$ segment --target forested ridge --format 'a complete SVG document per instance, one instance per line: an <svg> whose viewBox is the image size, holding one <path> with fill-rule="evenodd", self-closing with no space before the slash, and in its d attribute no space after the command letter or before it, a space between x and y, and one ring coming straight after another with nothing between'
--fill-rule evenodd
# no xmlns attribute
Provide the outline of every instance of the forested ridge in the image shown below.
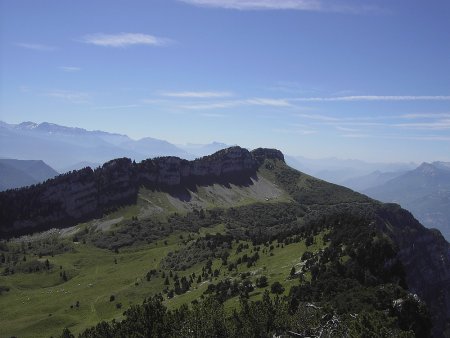
<svg viewBox="0 0 450 338"><path fill-rule="evenodd" d="M286 234L277 238L276 243L287 247L293 243L311 238L318 233L324 233L322 249L315 253L306 251L302 258L303 264L300 270L293 269L287 278L298 280L297 285L293 285L286 296L281 296L283 285L274 283L264 292L261 301L249 301L249 293L263 286L260 278L252 281L251 275L241 274L233 278L211 283L200 299L176 309L167 309L162 301L166 297L173 297L174 291L170 289L149 298L141 305L134 306L125 312L123 321L103 322L83 332L79 337L173 337L177 336L196 337L270 337L274 335L288 335L335 337L430 337L431 321L426 305L416 296L408 293L402 264L396 258L397 249L393 243L370 224L370 220L344 213L328 216L305 226L294 236ZM207 280L217 272L211 270L211 253L221 259L224 266L231 271L236 268L236 264L247 264L251 267L259 252L270 249L271 243L275 244L274 239L260 240L258 236L253 237L255 255L239 262L227 260L226 249L231 247L231 242L238 239L228 232L224 235L207 236L196 240L177 256L170 255L162 266L162 270L182 271L189 267L192 248L208 255L197 255L198 261L206 264L200 279ZM224 302L233 297L239 297L239 305L231 311L224 307ZM175 294L188 292L190 284L181 288L175 276ZM252 208L245 208L237 219L241 219ZM62 336L70 336L67 329ZM269 218L267 227L271 227Z"/></svg>
<svg viewBox="0 0 450 338"><path fill-rule="evenodd" d="M265 150L252 152L253 160L258 166L253 179L263 178L286 193L287 199L268 198L227 207L202 207L194 205L190 211L160 213L157 217L142 217L132 214L111 227L101 228L94 222L81 225L64 237L57 235L36 240L2 241L0 246L2 275L0 282L1 298L18 291L12 282L36 276L46 285L62 285L75 295L66 297L71 301L54 307L65 319L60 322L52 321L52 313L36 323L68 323L61 336L100 337L270 337L274 336L339 337L443 337L449 334L448 289L449 244L437 233L424 228L406 211L395 205L381 203L345 188L330 184L289 168L277 151L266 159ZM102 322L81 319L93 311L100 311ZM97 259L89 253L100 254L99 262L105 267L82 265ZM87 281L99 279L99 287L90 282L84 291L78 280ZM114 284L115 291L105 295L105 289ZM222 182L226 189L234 189L232 185ZM109 282L109 272L116 276ZM169 193L155 188L158 194ZM79 318L74 326L71 318ZM250 187L253 181L245 181Z"/></svg>

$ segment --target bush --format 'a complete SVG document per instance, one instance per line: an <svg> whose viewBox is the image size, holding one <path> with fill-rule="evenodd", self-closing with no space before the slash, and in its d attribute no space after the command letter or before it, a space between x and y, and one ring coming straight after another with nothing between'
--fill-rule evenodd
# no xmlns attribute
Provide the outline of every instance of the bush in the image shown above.
<svg viewBox="0 0 450 338"><path fill-rule="evenodd" d="M271 293L276 294L281 294L283 293L285 289L284 288L280 282L276 281L271 286Z"/></svg>
<svg viewBox="0 0 450 338"><path fill-rule="evenodd" d="M259 288L263 288L268 286L268 280L266 276L262 276L256 279L256 286Z"/></svg>

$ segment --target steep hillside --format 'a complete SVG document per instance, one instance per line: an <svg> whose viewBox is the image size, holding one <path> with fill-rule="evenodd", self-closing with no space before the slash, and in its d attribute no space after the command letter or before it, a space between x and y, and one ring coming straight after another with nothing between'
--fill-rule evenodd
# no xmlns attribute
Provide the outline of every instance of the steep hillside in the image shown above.
<svg viewBox="0 0 450 338"><path fill-rule="evenodd" d="M432 163L424 163L416 169L408 172L385 183L379 186L364 190L367 195L384 202L393 202L398 203L404 208L410 210L417 219L427 227L439 229L448 240L450 239L450 170L447 163L438 162Z"/></svg>
<svg viewBox="0 0 450 338"><path fill-rule="evenodd" d="M42 182L58 175L56 171L42 161L36 160L24 160L4 159L0 159L0 191L9 189L18 188Z"/></svg>
<svg viewBox="0 0 450 338"><path fill-rule="evenodd" d="M60 176L46 183L27 189L0 194L1 205L0 210L1 220L0 231L3 236L10 234L27 233L38 230L46 230L52 227L66 227L91 218L101 216L105 213L121 206L136 203L140 186L169 192L174 196L186 196L190 200L189 190L195 190L197 185L206 185L213 183L244 185L252 184L251 177L255 175L261 157L266 155L257 150L251 154L247 150L237 147L233 147L221 151L214 154L191 162L173 157L165 157L147 160L137 164L126 158L114 160L106 163L100 168L94 170L87 168ZM283 155L278 151L271 152L267 151L267 156L283 159Z"/></svg>
<svg viewBox="0 0 450 338"><path fill-rule="evenodd" d="M191 162L171 157L152 159L137 164L125 159L114 160L94 171L87 169L65 175L33 188L0 194L1 226L3 236L32 232L52 226L65 227L87 221L69 229L50 231L0 243L1 262L0 290L7 290L0 296L9 311L0 318L1 335L30 336L30 331L56 335L66 326L78 334L101 320L124 319L121 323L104 323L83 333L87 337L125 336L140 332L165 332L166 337L202 325L212 325L199 336L214 336L219 322L224 321L221 331L227 336L249 336L246 327L256 336L267 337L291 331L311 336L324 332L338 332L343 336L375 336L428 337L430 332L429 311L435 337L444 337L450 323L450 246L439 233L426 229L407 212L396 205L381 203L342 187L319 180L288 167L281 152L269 149L257 149L251 152L237 146ZM172 315L178 315L175 326L154 328L152 323L172 321ZM156 297L139 306L143 298L151 295ZM146 319L148 313L158 313L158 318ZM208 314L222 313L208 321ZM193 302L191 309L179 306ZM59 293L49 301L48 294ZM129 309L123 317L121 307ZM202 324L194 319L203 318ZM91 219L105 215L103 219Z"/></svg>

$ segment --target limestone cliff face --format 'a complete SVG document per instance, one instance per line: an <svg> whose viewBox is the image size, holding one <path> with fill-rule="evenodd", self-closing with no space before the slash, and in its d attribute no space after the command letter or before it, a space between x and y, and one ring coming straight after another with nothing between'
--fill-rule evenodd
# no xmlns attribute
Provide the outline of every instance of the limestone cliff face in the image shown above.
<svg viewBox="0 0 450 338"><path fill-rule="evenodd" d="M258 148L251 152L254 159L260 163L261 163L267 158L276 159L285 162L284 156L282 152L276 149Z"/></svg>
<svg viewBox="0 0 450 338"><path fill-rule="evenodd" d="M222 182L233 176L250 176L255 172L264 158L270 158L284 161L284 157L278 150L266 149L258 149L252 152L239 147L232 147L220 151L212 155L189 161L174 157L163 157L146 160L137 164L126 158L118 159L105 163L102 167L95 170L87 168L59 176L42 184L22 189L7 191L0 194L0 236L24 233L56 227L62 227L69 226L90 218L100 216L107 211L125 204L136 202L139 187L143 185L159 189L168 189L202 182L206 179L210 182Z"/></svg>
<svg viewBox="0 0 450 338"><path fill-rule="evenodd" d="M203 178L207 177L212 178L217 178L226 176L230 174L248 172L256 170L258 163L249 151L239 147L233 147L219 151L213 155L190 161L184 160L174 157L163 157L144 161L137 165L137 180L164 186L176 186L182 184L187 181L195 180L195 178Z"/></svg>

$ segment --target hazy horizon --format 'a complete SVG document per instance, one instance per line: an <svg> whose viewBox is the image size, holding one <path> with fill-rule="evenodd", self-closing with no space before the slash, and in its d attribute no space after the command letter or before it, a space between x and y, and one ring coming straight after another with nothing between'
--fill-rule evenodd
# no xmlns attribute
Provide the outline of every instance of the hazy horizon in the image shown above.
<svg viewBox="0 0 450 338"><path fill-rule="evenodd" d="M446 2L399 1L393 2L343 0L338 2L266 0L173 0L135 1L131 3L106 1L65 3L49 0L37 2L20 1L1 1L0 120L14 124L26 121L55 123L60 125L124 134L134 139L149 137L166 140L174 144L206 144L214 141L251 148L264 147L278 148L287 154L315 158L357 159L369 162L415 162L450 161L450 47L448 43L450 28L450 4Z"/></svg>

